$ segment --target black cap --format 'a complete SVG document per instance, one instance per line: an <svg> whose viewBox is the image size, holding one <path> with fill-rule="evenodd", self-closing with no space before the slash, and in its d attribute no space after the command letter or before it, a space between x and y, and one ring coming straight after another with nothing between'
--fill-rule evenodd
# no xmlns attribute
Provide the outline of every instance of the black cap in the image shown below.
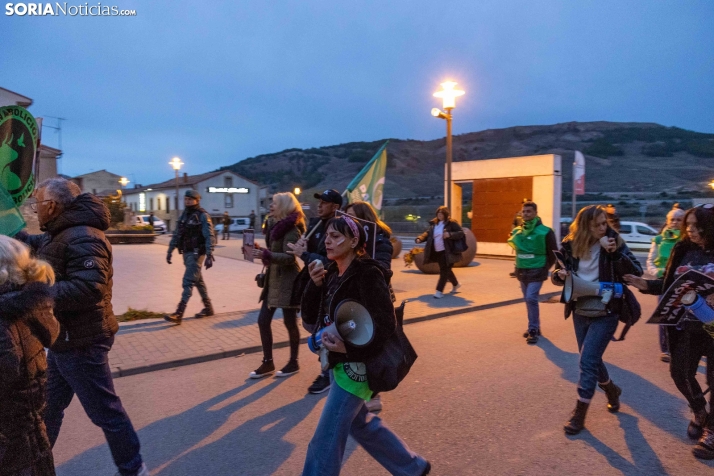
<svg viewBox="0 0 714 476"><path fill-rule="evenodd" d="M338 191L333 189L328 189L330 190L326 190L321 194L315 193L314 197L323 201L336 204L341 207L343 202L342 195Z"/></svg>
<svg viewBox="0 0 714 476"><path fill-rule="evenodd" d="M194 190L187 190L185 193L185 197L194 199L199 200L201 199L201 196L198 191Z"/></svg>

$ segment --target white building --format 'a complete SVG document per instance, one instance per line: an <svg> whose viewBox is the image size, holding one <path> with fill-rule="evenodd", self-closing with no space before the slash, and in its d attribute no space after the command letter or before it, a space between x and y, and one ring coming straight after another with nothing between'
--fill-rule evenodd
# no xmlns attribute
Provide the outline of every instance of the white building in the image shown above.
<svg viewBox="0 0 714 476"><path fill-rule="evenodd" d="M176 223L178 213L184 210L183 199L186 190L195 190L199 192L202 198L200 204L215 220L227 211L231 217L236 218L248 217L253 211L259 216L260 204L260 185L241 176L231 171L218 171L199 175L190 176L186 174L179 178L179 185L178 201L176 195L176 179L143 187L124 190L124 201L134 214L146 214L153 212L156 217L166 222L169 230L173 230L172 224Z"/></svg>
<svg viewBox="0 0 714 476"><path fill-rule="evenodd" d="M74 177L71 180L79 186L83 193L91 193L95 195L102 196L115 195L122 187L120 183L122 176L103 170L88 173Z"/></svg>

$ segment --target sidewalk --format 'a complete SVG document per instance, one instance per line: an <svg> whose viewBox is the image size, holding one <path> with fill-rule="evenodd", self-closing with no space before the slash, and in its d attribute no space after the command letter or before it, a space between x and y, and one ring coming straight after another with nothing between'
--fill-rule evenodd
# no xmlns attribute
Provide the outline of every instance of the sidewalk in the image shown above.
<svg viewBox="0 0 714 476"><path fill-rule="evenodd" d="M243 261L240 252L241 240L219 241L216 265L203 274L218 315L198 321L192 318L185 319L180 327L159 319L122 323L110 356L110 363L115 377L125 376L260 351L260 338L257 323L259 290L253 278L262 268L261 264ZM405 268L401 258L392 261L394 275L392 283L398 302L408 298L404 320L409 323L519 303L523 300L518 282L507 275L513 268L513 262L494 259L480 259L467 268L458 268L454 270L462 286L459 293L437 300L432 297L438 276L422 274L415 267ZM174 254L174 265L165 264L166 240L163 236L155 245L119 245L114 247L115 256L114 307L118 315L129 307L164 312L172 310L180 296L183 267L180 255ZM287 345L287 335L279 310L273 323L274 345L279 348ZM185 316L191 316L201 309L200 297L194 293ZM560 290L547 281L541 293L546 297ZM301 347L301 354L304 359L307 348ZM309 335L301 329L303 339ZM524 308L524 330L526 324Z"/></svg>

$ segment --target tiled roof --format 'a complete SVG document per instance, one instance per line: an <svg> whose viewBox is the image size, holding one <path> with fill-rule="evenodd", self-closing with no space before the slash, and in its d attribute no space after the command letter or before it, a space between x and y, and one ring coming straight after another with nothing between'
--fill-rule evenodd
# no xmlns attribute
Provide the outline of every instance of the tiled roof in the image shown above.
<svg viewBox="0 0 714 476"><path fill-rule="evenodd" d="M226 170L216 171L197 175L179 176L179 187L192 186L214 177L225 173L229 173L249 182L259 186L259 184L253 181L239 175L234 172ZM125 190L124 194L129 194L143 191L150 188L153 189L173 189L176 185L176 179L173 178L164 182L149 185L138 188Z"/></svg>

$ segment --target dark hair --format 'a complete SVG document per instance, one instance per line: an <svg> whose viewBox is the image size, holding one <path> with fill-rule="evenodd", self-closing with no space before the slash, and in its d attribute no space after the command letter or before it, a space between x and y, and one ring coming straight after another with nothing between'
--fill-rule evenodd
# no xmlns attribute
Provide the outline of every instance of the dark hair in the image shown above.
<svg viewBox="0 0 714 476"><path fill-rule="evenodd" d="M368 202L360 201L356 201L348 204L345 207L345 212L350 206L353 210L353 215L358 218L376 223L388 239L391 236L392 232L391 228L377 216L377 214L373 207Z"/></svg>
<svg viewBox="0 0 714 476"><path fill-rule="evenodd" d="M329 220L326 225L325 230L327 230L331 227L336 231L350 238L354 238L355 236L351 228L346 220L351 220L357 227L358 233L359 233L357 246L355 248L356 253L359 255L363 255L366 242L366 233L359 223L348 217L342 218L344 214L339 217L335 217Z"/></svg>
<svg viewBox="0 0 714 476"><path fill-rule="evenodd" d="M522 207L528 207L533 208L533 210L537 213L538 210L537 205L535 202L529 200L523 202Z"/></svg>
<svg viewBox="0 0 714 476"><path fill-rule="evenodd" d="M435 215L438 220L438 214L441 213L444 215L444 222L448 221L450 217L450 213L448 207L444 206L439 206L441 207L438 207L435 213Z"/></svg>
<svg viewBox="0 0 714 476"><path fill-rule="evenodd" d="M692 213L695 217L697 222L697 226L704 241L705 245L704 244L705 249L714 249L714 209L700 207L696 207L688 210L685 214L681 230L681 236L683 241L686 240L692 242L687 232L687 220Z"/></svg>

